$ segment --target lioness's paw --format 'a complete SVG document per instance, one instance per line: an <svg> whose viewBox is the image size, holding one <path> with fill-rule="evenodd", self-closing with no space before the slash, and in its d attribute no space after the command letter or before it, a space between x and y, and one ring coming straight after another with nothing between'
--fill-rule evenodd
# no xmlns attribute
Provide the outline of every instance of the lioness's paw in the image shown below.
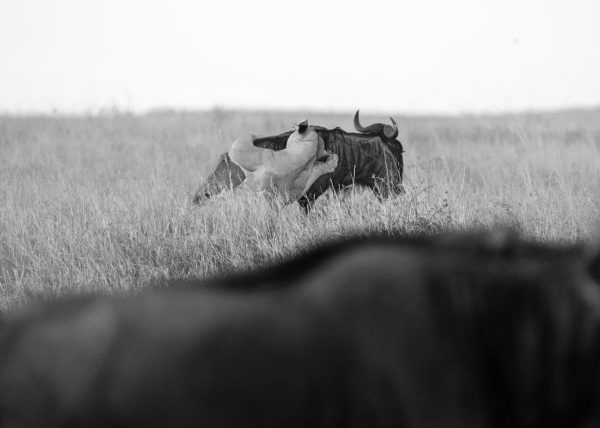
<svg viewBox="0 0 600 428"><path fill-rule="evenodd" d="M331 154L328 158L325 163L326 169L327 167L328 172L333 172L333 170L337 167L338 163L338 156L335 154Z"/></svg>

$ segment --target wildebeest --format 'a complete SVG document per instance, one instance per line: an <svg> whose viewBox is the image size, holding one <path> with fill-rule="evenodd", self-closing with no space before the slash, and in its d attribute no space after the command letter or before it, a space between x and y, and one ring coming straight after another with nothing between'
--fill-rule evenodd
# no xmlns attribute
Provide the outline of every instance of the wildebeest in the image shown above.
<svg viewBox="0 0 600 428"><path fill-rule="evenodd" d="M391 117L392 125L377 123L364 127L360 123L358 110L354 118L354 124L359 133L349 133L339 128L329 129L315 125L315 130L323 141L325 150L338 156L338 165L333 173L325 174L316 180L299 201L300 205L306 209L329 188L338 191L348 186L357 185L369 187L382 197L393 191L400 191L404 167L403 160L403 146L397 138L399 130L396 123ZM216 168L194 195L193 202L198 203L219 193L224 189L234 188L243 182L245 176L242 170L230 160L230 156L226 153L221 156ZM255 146L279 150L285 148L289 137L293 131L289 131L279 135L257 138L253 141Z"/></svg>
<svg viewBox="0 0 600 428"><path fill-rule="evenodd" d="M320 176L334 171L338 163L337 155L328 153L324 149L324 145L313 127L309 126L307 120L299 124L297 130L288 137L286 147L281 150L272 150L267 148L257 147L253 144L255 138L252 134L238 138L233 144L229 153L230 158L244 173L245 179L239 187L244 187L257 191L265 191L274 195L280 195L287 202L297 201Z"/></svg>
<svg viewBox="0 0 600 428"><path fill-rule="evenodd" d="M228 427L591 427L600 425L600 253L583 248L540 245L502 234L465 235L444 237L378 238L329 244L268 269L206 282L188 281L127 298L87 297L46 305L5 321L0 342L0 414L3 426Z"/></svg>

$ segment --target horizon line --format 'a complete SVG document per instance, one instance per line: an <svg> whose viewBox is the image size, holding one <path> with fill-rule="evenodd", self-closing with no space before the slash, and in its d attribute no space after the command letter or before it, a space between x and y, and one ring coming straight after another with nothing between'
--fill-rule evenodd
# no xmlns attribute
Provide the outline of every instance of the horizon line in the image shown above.
<svg viewBox="0 0 600 428"><path fill-rule="evenodd" d="M141 109L137 109L116 105L108 105L94 108L76 109L71 110L54 108L44 109L0 109L0 117L85 117L131 115L139 117L163 114L202 114L220 111L224 112L255 113L309 113L331 115L353 114L357 111L346 108L330 108L298 106L294 107L274 107L258 106L254 107L242 106L227 106L216 104L209 107L187 107L163 106ZM379 109L366 109L358 108L364 116L370 116L425 117L450 117L479 116L494 117L531 114L552 114L570 112L592 112L600 110L600 103L582 104L560 106L507 109L481 109L449 111L437 110L416 110L412 111L396 109L385 110Z"/></svg>

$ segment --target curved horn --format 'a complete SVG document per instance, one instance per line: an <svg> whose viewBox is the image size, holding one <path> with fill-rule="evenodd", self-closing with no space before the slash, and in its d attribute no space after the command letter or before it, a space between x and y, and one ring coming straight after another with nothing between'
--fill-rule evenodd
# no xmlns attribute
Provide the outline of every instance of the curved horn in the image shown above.
<svg viewBox="0 0 600 428"><path fill-rule="evenodd" d="M383 132L387 139L396 139L399 133L397 124L395 120L391 117L390 116L391 123L392 121L393 126L388 125L384 125Z"/></svg>
<svg viewBox="0 0 600 428"><path fill-rule="evenodd" d="M362 133L369 133L380 134L383 129L384 125L379 123L377 123L364 127L360 124L359 117L359 110L357 110L354 117L354 126L356 130Z"/></svg>
<svg viewBox="0 0 600 428"><path fill-rule="evenodd" d="M356 130L360 132L364 132L364 129L360 123L359 118L359 111L361 110L357 110L354 117L354 126Z"/></svg>

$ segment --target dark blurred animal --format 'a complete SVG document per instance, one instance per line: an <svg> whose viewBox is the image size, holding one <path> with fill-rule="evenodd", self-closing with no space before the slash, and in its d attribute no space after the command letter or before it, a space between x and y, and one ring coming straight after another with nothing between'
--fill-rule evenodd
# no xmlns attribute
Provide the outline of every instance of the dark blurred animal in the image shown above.
<svg viewBox="0 0 600 428"><path fill-rule="evenodd" d="M393 126L379 123L364 127L360 124L358 110L354 119L354 124L359 133L350 133L338 128L330 130L319 126L314 127L324 145L325 151L338 155L338 167L331 173L325 174L316 180L299 201L300 205L307 209L321 195L330 188L337 191L353 184L372 188L379 196L386 197L389 193L401 190L403 171L403 146L397 139L398 131L396 122L391 118ZM230 161L229 155L224 153L214 172L210 174L205 183L194 195L193 202L199 203L219 193L223 190L237 187L246 177L239 167ZM264 137L254 139L254 146L278 150L286 148L287 140L293 131L289 131L279 135Z"/></svg>
<svg viewBox="0 0 600 428"><path fill-rule="evenodd" d="M255 427L592 427L600 425L600 252L580 247L558 247L527 242L506 234L466 235L440 237L359 239L327 245L266 270L205 282L191 280L126 298L88 297L44 305L4 321L0 343L0 416L3 427L75 426L154 427Z"/></svg>

